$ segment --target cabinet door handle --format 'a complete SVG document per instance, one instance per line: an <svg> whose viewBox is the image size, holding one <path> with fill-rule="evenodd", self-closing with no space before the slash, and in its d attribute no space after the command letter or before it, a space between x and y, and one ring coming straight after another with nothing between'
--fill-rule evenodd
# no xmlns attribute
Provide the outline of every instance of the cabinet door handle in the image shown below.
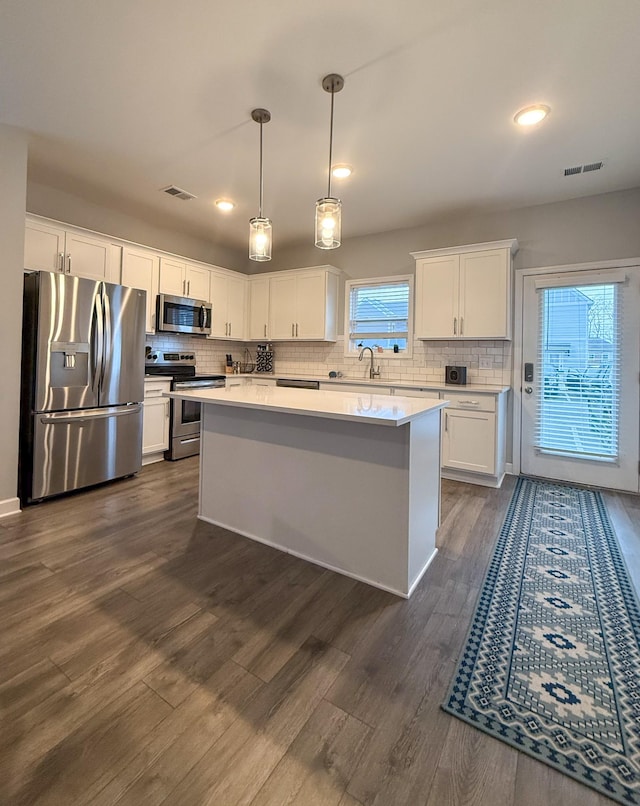
<svg viewBox="0 0 640 806"><path fill-rule="evenodd" d="M445 432L449 431L448 430L448 414L449 413L445 412Z"/></svg>
<svg viewBox="0 0 640 806"><path fill-rule="evenodd" d="M298 323L296 323L295 327L296 333L296 337L298 337Z"/></svg>
<svg viewBox="0 0 640 806"><path fill-rule="evenodd" d="M59 252L59 261L58 270L63 273L65 269L64 266L65 257L63 252Z"/></svg>
<svg viewBox="0 0 640 806"><path fill-rule="evenodd" d="M67 253L67 273L71 275L72 267L71 253Z"/></svg>
<svg viewBox="0 0 640 806"><path fill-rule="evenodd" d="M460 317L460 335L463 335L463 317Z"/></svg>
<svg viewBox="0 0 640 806"><path fill-rule="evenodd" d="M457 317L454 317L454 323L453 334L456 335L457 335Z"/></svg>
<svg viewBox="0 0 640 806"><path fill-rule="evenodd" d="M292 324L292 337L296 336L295 335L295 326L293 322Z"/></svg>
<svg viewBox="0 0 640 806"><path fill-rule="evenodd" d="M191 280L187 281L187 296L190 296L190 281Z"/></svg>
<svg viewBox="0 0 640 806"><path fill-rule="evenodd" d="M264 336L266 339L267 335L267 326L265 323L264 328Z"/></svg>
<svg viewBox="0 0 640 806"><path fill-rule="evenodd" d="M457 405L472 406L477 406L479 405L479 401L477 400L459 400Z"/></svg>
<svg viewBox="0 0 640 806"><path fill-rule="evenodd" d="M231 336L232 334L232 323L230 322L229 321L228 326L229 330L228 335Z"/></svg>

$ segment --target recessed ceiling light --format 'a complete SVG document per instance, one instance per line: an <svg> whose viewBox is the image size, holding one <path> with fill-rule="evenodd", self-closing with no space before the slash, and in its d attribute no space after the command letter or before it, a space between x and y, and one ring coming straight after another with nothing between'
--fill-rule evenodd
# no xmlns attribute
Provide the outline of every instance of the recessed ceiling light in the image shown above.
<svg viewBox="0 0 640 806"><path fill-rule="evenodd" d="M332 169L332 174L335 178L339 179L343 179L349 177L352 173L352 166L345 164L335 164Z"/></svg>
<svg viewBox="0 0 640 806"><path fill-rule="evenodd" d="M524 126L529 126L537 124L547 117L550 111L550 107L540 104L521 109L514 117L514 121L519 125Z"/></svg>
<svg viewBox="0 0 640 806"><path fill-rule="evenodd" d="M217 199L215 202L215 206L220 210L224 212L228 212L235 208L236 205L230 200L226 199Z"/></svg>

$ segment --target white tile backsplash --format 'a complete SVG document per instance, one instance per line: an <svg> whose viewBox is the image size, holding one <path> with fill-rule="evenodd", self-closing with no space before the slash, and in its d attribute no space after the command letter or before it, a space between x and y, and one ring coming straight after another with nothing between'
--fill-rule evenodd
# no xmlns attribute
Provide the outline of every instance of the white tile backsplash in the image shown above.
<svg viewBox="0 0 640 806"><path fill-rule="evenodd" d="M381 379L421 382L443 381L445 364L463 365L467 367L467 378L469 382L491 385L512 385L512 342L496 341L428 341L414 340L413 358L386 358L375 356L374 363L381 366ZM305 374L325 377L332 370L354 378L368 378L368 361L359 362L356 358L344 357L344 340L340 338L336 343L304 342L275 342L275 373ZM245 361L245 348L250 349L251 361L255 361L255 345L168 334L147 337L147 344L156 349L188 350L195 352L198 373L224 373L226 353L232 353L233 360ZM480 355L489 359L492 368L479 369Z"/></svg>

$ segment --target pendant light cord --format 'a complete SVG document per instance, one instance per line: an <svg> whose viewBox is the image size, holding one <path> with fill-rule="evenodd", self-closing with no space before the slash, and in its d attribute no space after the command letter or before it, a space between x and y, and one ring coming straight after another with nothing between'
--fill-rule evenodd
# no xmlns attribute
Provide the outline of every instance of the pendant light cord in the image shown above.
<svg viewBox="0 0 640 806"><path fill-rule="evenodd" d="M334 99L335 93L333 89L331 91L331 101L330 124L329 158L328 181L328 189L327 196L331 199L331 178L332 156L333 134L334 103Z"/></svg>
<svg viewBox="0 0 640 806"><path fill-rule="evenodd" d="M262 218L263 216L263 124L264 123L260 122L260 176L259 199L259 217Z"/></svg>

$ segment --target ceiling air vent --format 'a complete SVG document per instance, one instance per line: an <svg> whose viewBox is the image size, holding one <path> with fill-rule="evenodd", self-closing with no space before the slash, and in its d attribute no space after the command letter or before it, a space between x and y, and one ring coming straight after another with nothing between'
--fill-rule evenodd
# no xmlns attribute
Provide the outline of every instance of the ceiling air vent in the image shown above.
<svg viewBox="0 0 640 806"><path fill-rule="evenodd" d="M178 198L182 200L191 200L197 198L195 195L190 193L175 186L171 185L161 189L163 193L164 192L171 196Z"/></svg>
<svg viewBox="0 0 640 806"><path fill-rule="evenodd" d="M564 177L600 170L603 166L603 161L600 161L592 163L573 167L564 169Z"/></svg>

